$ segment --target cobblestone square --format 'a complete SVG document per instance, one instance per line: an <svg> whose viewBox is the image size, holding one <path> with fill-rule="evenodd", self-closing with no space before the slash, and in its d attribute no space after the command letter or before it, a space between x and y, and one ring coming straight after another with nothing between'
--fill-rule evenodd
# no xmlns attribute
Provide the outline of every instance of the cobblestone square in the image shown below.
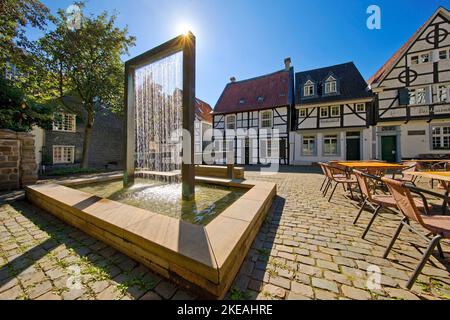
<svg viewBox="0 0 450 320"><path fill-rule="evenodd" d="M364 241L360 236L372 215L365 211L357 225L352 224L358 209L356 203L348 199L340 188L330 204L319 192L323 177L316 168L286 167L281 172L271 176L261 176L258 171L246 171L246 178L276 182L278 187L278 195L232 286L227 299L288 299L292 300L327 299L408 299L450 299L450 246L446 240L441 243L447 259L442 259L436 254L432 256L412 290L405 289L405 284L418 262L426 244L421 238L404 230L387 260L382 258L383 252L401 217L385 211L374 225ZM0 299L74 300L79 299L140 299L144 300L171 299L195 299L199 297L166 280L116 250L72 227L26 202L21 192L0 195ZM370 284L372 273L367 271L375 267L381 272L381 286L373 288Z"/></svg>

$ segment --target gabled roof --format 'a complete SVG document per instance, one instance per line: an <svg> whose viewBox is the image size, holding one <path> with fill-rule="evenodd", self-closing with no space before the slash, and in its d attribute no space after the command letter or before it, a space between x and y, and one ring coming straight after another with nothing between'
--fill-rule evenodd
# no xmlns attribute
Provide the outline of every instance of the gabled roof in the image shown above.
<svg viewBox="0 0 450 320"><path fill-rule="evenodd" d="M207 122L212 124L213 119L212 114L212 110L211 106L207 103L197 98L196 97L195 106L196 106L195 110L196 118L201 121Z"/></svg>
<svg viewBox="0 0 450 320"><path fill-rule="evenodd" d="M352 61L347 63L332 66L300 72L296 73L296 104L312 104L333 102L372 97L372 93L368 89L368 85ZM328 95L322 95L322 85L330 76L333 76L338 82L338 94ZM309 80L313 81L316 85L316 92L317 96L309 97L303 97L302 95L303 85Z"/></svg>
<svg viewBox="0 0 450 320"><path fill-rule="evenodd" d="M284 69L273 73L241 81L232 82L227 84L214 109L214 114L223 113L232 113L236 112L260 110L280 106L291 105L292 99L290 92L292 89L292 67L288 71Z"/></svg>
<svg viewBox="0 0 450 320"><path fill-rule="evenodd" d="M405 54L415 41L420 35L434 19L439 13L449 16L450 14L448 10L443 7L439 7L430 18L428 18L422 26L418 29L416 31L389 59L380 69L376 71L374 75L369 78L368 83L371 86L382 81L385 77L397 63L401 57Z"/></svg>

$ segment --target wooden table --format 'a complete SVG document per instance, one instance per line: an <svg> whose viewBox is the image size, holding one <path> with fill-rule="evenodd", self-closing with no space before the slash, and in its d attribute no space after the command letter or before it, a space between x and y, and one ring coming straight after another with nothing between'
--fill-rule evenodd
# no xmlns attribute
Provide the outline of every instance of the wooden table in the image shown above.
<svg viewBox="0 0 450 320"><path fill-rule="evenodd" d="M423 172L408 172L408 175L410 175L427 178L440 181L443 185L445 189L445 196L448 197L450 192L450 172L442 171L425 171ZM444 200L443 207L443 211L445 214L447 205L447 201Z"/></svg>
<svg viewBox="0 0 450 320"><path fill-rule="evenodd" d="M399 164L383 162L367 161L343 161L341 162L336 162L335 164L342 167L353 170L354 169L365 169L370 171L383 170L381 171L390 170L401 170L406 168L409 166Z"/></svg>

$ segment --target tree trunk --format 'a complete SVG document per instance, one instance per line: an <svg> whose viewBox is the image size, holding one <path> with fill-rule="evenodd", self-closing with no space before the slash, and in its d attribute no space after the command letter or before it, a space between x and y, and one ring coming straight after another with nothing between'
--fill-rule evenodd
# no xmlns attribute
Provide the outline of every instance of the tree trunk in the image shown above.
<svg viewBox="0 0 450 320"><path fill-rule="evenodd" d="M89 151L91 140L93 124L94 124L94 115L93 108L91 107L87 107L88 111L86 124L84 132L83 150L82 155L82 159L81 164L82 168L88 168Z"/></svg>

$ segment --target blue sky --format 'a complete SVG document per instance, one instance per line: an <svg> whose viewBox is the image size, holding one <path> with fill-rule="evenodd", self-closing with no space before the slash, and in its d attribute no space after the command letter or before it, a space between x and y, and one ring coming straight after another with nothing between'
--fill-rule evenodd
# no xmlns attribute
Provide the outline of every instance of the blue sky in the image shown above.
<svg viewBox="0 0 450 320"><path fill-rule="evenodd" d="M129 32L137 37L136 46L130 50L130 55L134 56L176 36L189 26L197 37L197 96L214 106L230 76L234 76L239 80L257 76L282 69L284 57L291 57L296 72L350 61L354 61L366 80L392 55L440 5L450 9L450 1L426 0L308 0L171 0L89 0L85 11L96 13L115 10L119 13L118 24L122 26L128 25ZM381 30L369 30L366 26L367 15L366 10L371 3L381 7ZM66 8L74 1L58 0L42 0L54 12L59 8ZM31 37L36 37L38 33L31 31Z"/></svg>

